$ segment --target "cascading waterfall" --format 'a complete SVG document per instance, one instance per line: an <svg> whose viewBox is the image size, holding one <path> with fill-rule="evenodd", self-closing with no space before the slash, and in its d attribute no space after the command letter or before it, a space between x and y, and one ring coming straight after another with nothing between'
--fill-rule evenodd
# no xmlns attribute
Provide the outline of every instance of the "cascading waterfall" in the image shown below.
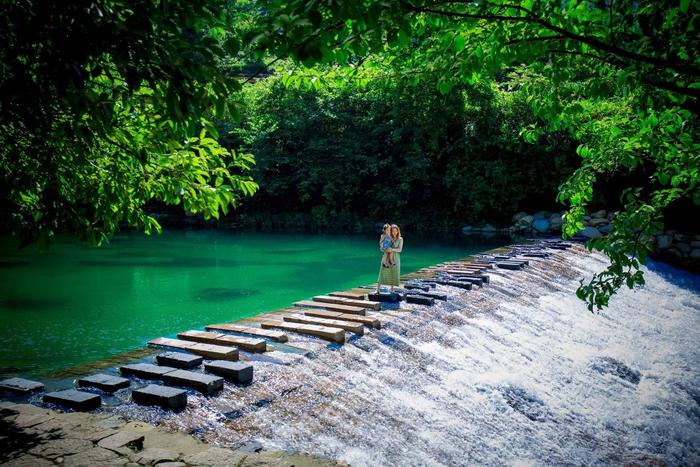
<svg viewBox="0 0 700 467"><path fill-rule="evenodd" d="M641 290L621 290L602 313L591 314L573 294L578 282L606 265L604 257L576 247L544 259L531 259L529 267L521 271L494 271L490 286L468 292L438 285L450 298L429 308L402 304L403 310L387 311L386 326L338 347L312 339L301 340L302 352L276 351L256 362L256 382L245 388L228 387L218 398L192 397L189 410L167 416L155 409L138 408L140 417L146 414L172 428L193 432L215 444L235 446L255 439L266 448L304 451L360 465L529 465L653 463L700 465L700 278L656 263L644 270L647 283ZM134 410L130 404L114 407L115 412Z"/></svg>

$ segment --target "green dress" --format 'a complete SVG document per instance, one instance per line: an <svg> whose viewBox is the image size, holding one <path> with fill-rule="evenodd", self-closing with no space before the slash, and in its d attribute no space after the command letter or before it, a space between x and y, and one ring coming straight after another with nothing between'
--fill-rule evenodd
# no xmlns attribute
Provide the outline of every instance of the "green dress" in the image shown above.
<svg viewBox="0 0 700 467"><path fill-rule="evenodd" d="M394 252L395 264L387 268L382 265L380 259L380 268L378 282L380 285L399 286L400 274L400 252ZM396 241L392 242L391 248L402 250L403 242L403 238L398 238Z"/></svg>

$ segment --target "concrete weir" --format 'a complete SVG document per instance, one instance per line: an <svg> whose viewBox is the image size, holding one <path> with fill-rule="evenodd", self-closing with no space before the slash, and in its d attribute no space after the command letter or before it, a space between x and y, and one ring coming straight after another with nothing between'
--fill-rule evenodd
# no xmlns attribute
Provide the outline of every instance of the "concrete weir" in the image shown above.
<svg viewBox="0 0 700 467"><path fill-rule="evenodd" d="M184 408L187 404L187 394L185 390L161 385L150 384L142 388L132 391L132 399L135 403L143 405L155 405L175 410Z"/></svg>
<svg viewBox="0 0 700 467"><path fill-rule="evenodd" d="M321 338L330 341L342 344L345 344L345 331L342 329L331 327L308 324L294 323L295 324L282 321L262 321L260 326L266 329L278 329Z"/></svg>

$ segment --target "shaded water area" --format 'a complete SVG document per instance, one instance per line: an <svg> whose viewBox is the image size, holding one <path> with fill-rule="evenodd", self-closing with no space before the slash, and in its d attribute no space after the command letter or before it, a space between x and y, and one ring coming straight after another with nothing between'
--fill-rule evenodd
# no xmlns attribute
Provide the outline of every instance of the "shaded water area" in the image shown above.
<svg viewBox="0 0 700 467"><path fill-rule="evenodd" d="M9 237L0 239L0 375L35 376L138 349L150 339L217 322L233 320L284 307L317 294L376 280L379 262L377 235L252 234L212 230L166 232L160 236L147 237L139 233L120 234L105 248L93 248L68 239L58 239L48 252L40 253L36 249L18 250ZM504 243L504 238L417 238L408 233L401 267L405 272Z"/></svg>
<svg viewBox="0 0 700 467"><path fill-rule="evenodd" d="M521 271L494 271L490 286L466 292L440 286L437 291L449 293L449 300L429 308L401 304L404 310L382 311L384 326L340 347L294 336L294 345L306 352L271 351L265 360L255 361L256 380L248 387L227 386L219 397L191 396L189 409L176 415L122 404L108 410L195 434L215 444L234 446L256 439L266 448L304 451L350 462L354 465L605 465L626 463L637 465L698 465L700 461L700 278L654 263L646 272L647 286L637 291L624 290L612 299L610 308L599 314L591 314L573 293L578 281L605 266L604 258L576 247L546 259L532 259L531 266Z"/></svg>

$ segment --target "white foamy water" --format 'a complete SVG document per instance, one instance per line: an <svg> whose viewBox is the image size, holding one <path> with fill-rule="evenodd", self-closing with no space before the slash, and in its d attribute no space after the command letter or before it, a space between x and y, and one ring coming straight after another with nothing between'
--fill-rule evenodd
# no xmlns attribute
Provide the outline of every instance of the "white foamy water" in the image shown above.
<svg viewBox="0 0 700 467"><path fill-rule="evenodd" d="M605 465L627 463L700 465L700 278L657 265L646 271L647 286L637 291L622 290L601 314L591 314L573 294L579 280L605 267L603 256L576 251L559 252L547 259L535 259L524 271L494 273L490 286L468 292L439 286L450 295L449 301L430 308L409 305L411 311L388 311L385 329L371 332L336 349L312 339L293 339L310 354L271 352L270 356L285 363L255 362L256 382L247 388L228 388L217 398L190 397L190 410L164 420L166 425L198 433L213 443L232 446L255 439L266 448L309 452L359 465Z"/></svg>

